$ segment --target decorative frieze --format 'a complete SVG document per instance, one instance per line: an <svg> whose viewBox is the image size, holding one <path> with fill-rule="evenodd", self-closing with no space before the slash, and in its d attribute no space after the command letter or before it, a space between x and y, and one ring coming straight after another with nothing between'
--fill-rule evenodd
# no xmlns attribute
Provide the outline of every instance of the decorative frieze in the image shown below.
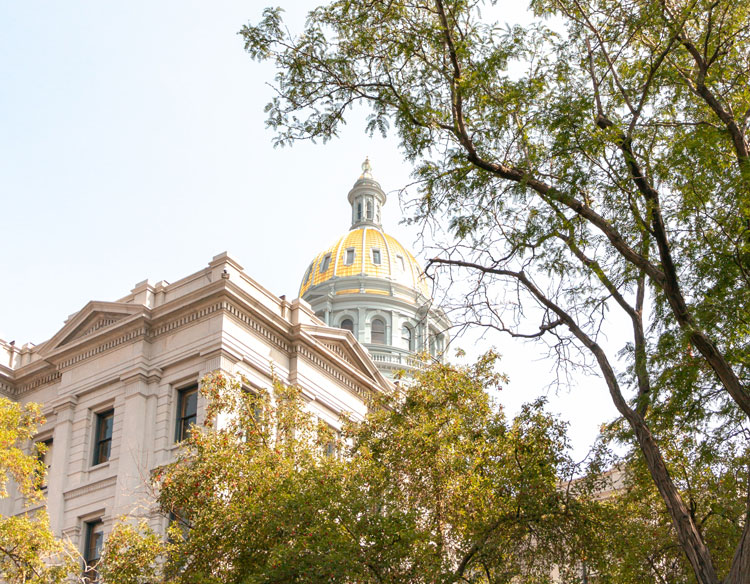
<svg viewBox="0 0 750 584"><path fill-rule="evenodd" d="M354 382L346 375L304 346L297 346L296 349L298 354L304 357L318 368L326 372L349 389L355 394L362 398L368 404L372 402L372 396L370 390Z"/></svg>
<svg viewBox="0 0 750 584"><path fill-rule="evenodd" d="M89 349L73 356L59 363L57 367L59 371L63 370L71 366L89 358L141 337L146 335L146 326L141 326L118 337Z"/></svg>
<svg viewBox="0 0 750 584"><path fill-rule="evenodd" d="M272 343L288 353L292 350L290 344L254 319L249 314L228 302L224 302L224 307L227 312L247 325L253 330Z"/></svg>
<svg viewBox="0 0 750 584"><path fill-rule="evenodd" d="M148 335L149 339L153 339L159 336L177 329L185 325L201 319L222 309L227 302L218 302L204 307L161 324L150 329Z"/></svg>

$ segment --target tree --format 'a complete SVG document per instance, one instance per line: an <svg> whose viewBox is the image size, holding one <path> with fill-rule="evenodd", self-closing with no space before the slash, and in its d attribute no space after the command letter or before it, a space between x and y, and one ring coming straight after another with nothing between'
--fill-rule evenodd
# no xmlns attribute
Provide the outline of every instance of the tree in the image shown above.
<svg viewBox="0 0 750 584"><path fill-rule="evenodd" d="M47 514L42 509L31 513L0 518L0 579L11 584L52 584L66 582L69 576L80 571L72 547L55 538L50 529ZM31 403L22 405L0 397L0 498L8 497L7 484L11 478L29 505L39 502L43 497L41 487L45 478L46 469L39 455L43 452L44 444L37 444L31 454L25 453L24 448L35 436L38 426L44 422L38 405Z"/></svg>
<svg viewBox="0 0 750 584"><path fill-rule="evenodd" d="M445 243L428 268L458 281L473 280L473 288L459 291L467 318L518 337L546 342L565 366L597 369L628 431L617 435L635 445L672 523L671 535L684 554L696 583L747 582L750 575L750 510L746 480L721 503L746 509L731 545L733 559L726 565L696 518L704 510L692 508L683 485L673 476L675 445L687 438L706 451L700 460L712 474L729 472L710 450L730 443L737 463L746 459L750 392L748 386L750 295L750 145L747 132L750 115L750 5L730 0L532 0L531 9L553 24L501 27L483 18L481 0L336 0L311 12L302 34L294 37L283 27L279 9L267 9L260 23L242 28L247 50L256 59L271 59L277 64L276 96L268 107L268 124L277 131L277 144L334 137L353 103L370 107L368 132L396 130L406 157L414 163L419 192L413 220L445 225ZM624 341L610 349L602 341L602 329ZM616 318L628 323L624 332L608 326Z"/></svg>
<svg viewBox="0 0 750 584"><path fill-rule="evenodd" d="M554 564L575 567L586 544L589 483L582 481L571 486L567 481L577 468L568 456L564 425L545 414L540 403L530 404L510 423L488 395L501 378L494 372L495 355L487 355L472 367L433 366L417 374L415 381L396 395L379 398L364 422L349 424L342 439L307 413L298 390L276 384L272 393L254 394L243 390L240 382L216 374L205 381L201 390L209 399L208 429L193 428L177 461L158 470L154 477L160 509L174 519L166 542L157 542L146 528L116 527L116 542L107 541L101 573L105 583L153 581L155 554L164 553L160 577L174 583L322 582L361 583L477 582L548 581ZM126 579L118 566L130 570Z"/></svg>

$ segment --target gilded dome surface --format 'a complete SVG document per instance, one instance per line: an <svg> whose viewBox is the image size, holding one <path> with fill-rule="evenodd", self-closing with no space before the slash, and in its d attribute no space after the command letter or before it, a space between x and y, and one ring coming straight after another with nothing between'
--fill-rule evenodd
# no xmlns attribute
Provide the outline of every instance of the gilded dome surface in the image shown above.
<svg viewBox="0 0 750 584"><path fill-rule="evenodd" d="M397 283L417 291L428 298L429 292L421 267L412 254L393 237L383 232L380 228L371 226L361 226L353 229L341 237L327 249L316 255L303 277L299 293L300 298L311 288L335 278L366 276L380 278ZM357 293L360 289L354 290L341 290L341 292ZM378 293L377 291L365 290L365 292Z"/></svg>

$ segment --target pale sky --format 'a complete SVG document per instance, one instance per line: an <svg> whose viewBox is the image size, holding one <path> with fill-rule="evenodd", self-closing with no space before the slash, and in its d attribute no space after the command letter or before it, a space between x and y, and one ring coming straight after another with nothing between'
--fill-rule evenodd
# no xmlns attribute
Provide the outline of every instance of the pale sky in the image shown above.
<svg viewBox="0 0 750 584"><path fill-rule="evenodd" d="M271 94L272 67L251 61L237 32L247 21L257 21L267 3L284 6L291 30L298 30L313 1L229 0L72 1L0 0L0 223L3 235L0 256L0 339L40 343L58 331L66 318L92 300L117 300L143 279L175 281L206 266L214 255L226 250L238 259L249 275L275 294L296 297L300 280L311 258L349 228L350 209L345 197L358 176L364 156L370 156L374 176L391 195L383 213L384 228L419 255L415 230L398 225L402 215L396 191L408 183L410 168L401 158L396 140L366 137L362 115L355 116L339 139L326 145L298 144L292 148L273 149L263 109ZM541 393L553 377L552 363L540 361L533 346L497 336L479 342L458 339L457 344L479 351L494 344L506 357L501 367L512 378L501 396L510 410ZM576 391L552 397L552 407L572 423L576 452L583 452L602 421L615 416L602 381L587 378ZM502 18L524 18L520 3L505 3L497 8Z"/></svg>

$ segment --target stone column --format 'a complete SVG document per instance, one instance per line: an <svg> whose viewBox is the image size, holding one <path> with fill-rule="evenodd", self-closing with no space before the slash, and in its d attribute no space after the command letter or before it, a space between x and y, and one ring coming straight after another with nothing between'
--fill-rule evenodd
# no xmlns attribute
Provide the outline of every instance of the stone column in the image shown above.
<svg viewBox="0 0 750 584"><path fill-rule="evenodd" d="M370 342L370 339L366 337L366 309L363 307L358 307L358 311L357 334L355 335L357 339L360 343Z"/></svg>

